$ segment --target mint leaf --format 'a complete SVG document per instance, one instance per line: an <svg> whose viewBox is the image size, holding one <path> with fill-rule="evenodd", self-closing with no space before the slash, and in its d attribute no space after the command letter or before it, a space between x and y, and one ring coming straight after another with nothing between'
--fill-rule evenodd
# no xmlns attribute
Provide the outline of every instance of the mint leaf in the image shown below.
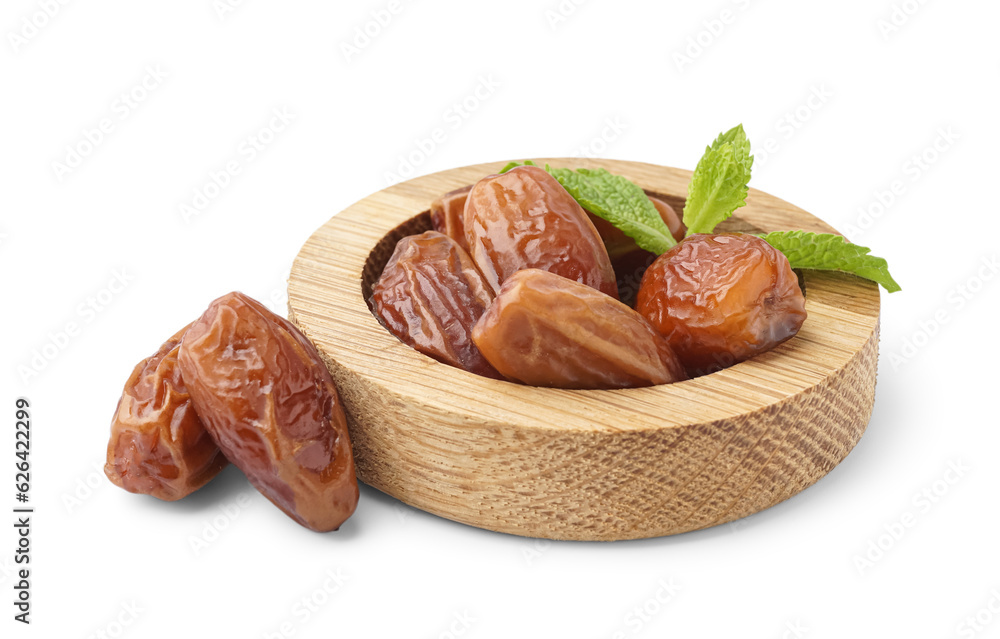
<svg viewBox="0 0 1000 639"><path fill-rule="evenodd" d="M546 170L587 210L608 221L634 240L639 247L659 255L676 245L676 241L655 207L641 188L626 178L611 173L604 169L563 169L546 166Z"/></svg>
<svg viewBox="0 0 1000 639"><path fill-rule="evenodd" d="M869 255L869 248L846 242L843 236L832 234L819 234L798 230L774 232L762 236L764 240L785 254L793 268L835 270L851 273L878 283L890 293L900 291L901 287L895 281L890 274L885 259Z"/></svg>
<svg viewBox="0 0 1000 639"><path fill-rule="evenodd" d="M707 149L696 168L688 188L688 197L684 211L683 220L687 228L687 235L712 232L716 225L731 216L736 209L745 205L754 157L750 153L750 143L741 124L719 136Z"/></svg>

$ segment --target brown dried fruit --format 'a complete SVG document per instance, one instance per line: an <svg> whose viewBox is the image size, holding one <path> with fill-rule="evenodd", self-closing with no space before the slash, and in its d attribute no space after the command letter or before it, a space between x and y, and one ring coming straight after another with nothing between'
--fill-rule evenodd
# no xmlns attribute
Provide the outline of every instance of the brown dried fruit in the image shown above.
<svg viewBox="0 0 1000 639"><path fill-rule="evenodd" d="M451 191L433 202L430 209L430 215L433 229L455 240L467 252L469 248L464 229L464 211L468 196L473 184L462 188Z"/></svg>
<svg viewBox="0 0 1000 639"><path fill-rule="evenodd" d="M522 269L537 268L583 283L616 298L618 294L614 272L606 250L597 231L575 199L547 172L536 166L519 166L504 174L488 176L474 185L468 197L464 218L464 225L471 256L495 293L507 278Z"/></svg>
<svg viewBox="0 0 1000 639"><path fill-rule="evenodd" d="M670 383L686 379L683 368L664 338L640 315L620 302L587 286L542 270L530 269L518 272L508 278L494 302L473 329L473 339L486 358L506 377L529 385L581 389L603 389L636 387Z"/></svg>
<svg viewBox="0 0 1000 639"><path fill-rule="evenodd" d="M137 364L125 385L112 422L105 473L113 483L130 492L150 495L166 501L175 501L206 485L228 462L209 435L195 410L178 364L178 350L187 326L165 342L156 353Z"/></svg>
<svg viewBox="0 0 1000 639"><path fill-rule="evenodd" d="M471 339L471 328L493 300L493 293L468 255L452 238L435 231L429 231L420 235L405 237L400 240L373 289L372 304L376 315L384 326L403 342L437 360L479 375L496 378L501 377L481 354Z"/></svg>
<svg viewBox="0 0 1000 639"><path fill-rule="evenodd" d="M663 334L692 374L703 374L724 368L768 350L795 335L806 318L805 301L796 276L784 255L761 238L746 233L727 234L695 234L659 257L645 273L638 296L637 309Z"/></svg>
<svg viewBox="0 0 1000 639"><path fill-rule="evenodd" d="M345 415L335 384L315 348L294 325L243 294L234 292L215 300L185 334L179 356L181 369L202 421L227 457L246 474L252 485L302 526L321 532L336 529L353 513L359 496Z"/></svg>

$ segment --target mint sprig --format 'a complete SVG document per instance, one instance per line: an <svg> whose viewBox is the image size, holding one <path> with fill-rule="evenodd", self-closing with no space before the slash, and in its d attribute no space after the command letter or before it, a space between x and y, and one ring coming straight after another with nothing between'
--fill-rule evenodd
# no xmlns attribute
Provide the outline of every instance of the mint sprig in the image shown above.
<svg viewBox="0 0 1000 639"><path fill-rule="evenodd" d="M713 232L716 226L746 204L753 162L749 141L741 124L718 136L707 149L697 166L690 182L683 218L688 234ZM585 209L612 223L644 249L660 255L676 245L673 236L642 189L624 177L612 174L604 169L577 169L551 168L547 164L545 168ZM891 293L902 289L889 273L886 260L872 255L869 248L849 243L842 236L794 230L769 233L761 237L787 257L792 268L842 271L874 281ZM499 171L503 174L518 165L536 165L530 160L522 163L512 162Z"/></svg>
<svg viewBox="0 0 1000 639"><path fill-rule="evenodd" d="M752 166L754 157L750 154L750 143L741 124L719 136L706 150L695 170L688 188L688 196L683 216L688 235L696 233L711 233L717 224L730 217L736 209L745 206Z"/></svg>
<svg viewBox="0 0 1000 639"><path fill-rule="evenodd" d="M871 249L847 242L844 237L836 234L812 233L800 230L773 232L761 237L780 251L787 257L792 268L827 270L833 270L851 273L878 283L890 293L900 291L901 287L890 275L886 260L869 254Z"/></svg>

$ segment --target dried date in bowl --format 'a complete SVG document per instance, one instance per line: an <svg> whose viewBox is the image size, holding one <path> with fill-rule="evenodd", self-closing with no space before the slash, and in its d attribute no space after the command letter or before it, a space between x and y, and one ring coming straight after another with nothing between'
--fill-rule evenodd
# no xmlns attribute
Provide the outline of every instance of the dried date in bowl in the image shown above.
<svg viewBox="0 0 1000 639"><path fill-rule="evenodd" d="M520 166L502 174L490 175L478 181L469 192L464 212L464 228L471 257L496 293L505 280L518 271L531 268L545 270L585 284L617 299L618 292L615 274L606 248L598 232L584 210L557 180L544 170L535 166Z"/></svg>
<svg viewBox="0 0 1000 639"><path fill-rule="evenodd" d="M260 492L301 525L316 531L336 530L354 511L359 496L345 415L336 387L313 345L290 323L243 294L234 292L215 300L184 336L179 358L182 371L203 422L228 459L238 466Z"/></svg>
<svg viewBox="0 0 1000 639"><path fill-rule="evenodd" d="M685 371L668 343L644 317L621 302L581 283L539 269L527 269L515 273L505 281L495 301L476 324L472 332L473 340L490 363L507 378L535 386L572 389L598 389L631 388L673 383L687 378Z"/></svg>
<svg viewBox="0 0 1000 639"><path fill-rule="evenodd" d="M130 492L150 495L166 501L181 499L201 487L221 471L228 463L206 430L193 405L177 361L181 339L188 327L184 327L165 342L156 353L137 364L125 385L112 422L105 473L113 483Z"/></svg>
<svg viewBox="0 0 1000 639"><path fill-rule="evenodd" d="M501 377L481 354L471 338L472 327L493 301L493 292L468 255L454 239L440 232L428 231L421 234L404 237L397 244L394 252L373 289L370 304L383 325L403 342L440 361L480 375L496 378Z"/></svg>
<svg viewBox="0 0 1000 639"><path fill-rule="evenodd" d="M806 319L805 301L796 276L783 254L758 236L742 233L694 234L656 259L644 274L635 308L664 335L692 375L708 374L768 351L796 334Z"/></svg>

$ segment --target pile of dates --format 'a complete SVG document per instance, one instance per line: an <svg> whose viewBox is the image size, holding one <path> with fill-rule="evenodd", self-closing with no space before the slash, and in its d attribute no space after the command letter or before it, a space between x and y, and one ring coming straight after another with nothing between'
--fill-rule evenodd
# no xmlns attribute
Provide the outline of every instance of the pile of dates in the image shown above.
<svg viewBox="0 0 1000 639"><path fill-rule="evenodd" d="M804 295L786 257L758 236L738 233L684 235L686 230L674 209L656 198L650 198L679 244L659 257L645 251L613 225L586 211L545 169L521 165L505 173L488 176L472 186L446 194L431 206L432 231L401 238L373 289L370 305L381 323L401 341L442 362L482 376L536 386L575 389L614 389L667 384L716 371L765 352L796 334L806 317ZM633 283L641 278L637 294Z"/></svg>
<svg viewBox="0 0 1000 639"><path fill-rule="evenodd" d="M246 295L234 292L215 300L201 317L167 340L156 353L140 362L126 383L113 420L105 472L112 482L130 492L147 494L170 502L182 498L206 484L231 462L244 472L253 486L299 524L316 531L336 530L354 511L358 500L358 488L344 410L333 380L312 343L296 327Z"/></svg>

